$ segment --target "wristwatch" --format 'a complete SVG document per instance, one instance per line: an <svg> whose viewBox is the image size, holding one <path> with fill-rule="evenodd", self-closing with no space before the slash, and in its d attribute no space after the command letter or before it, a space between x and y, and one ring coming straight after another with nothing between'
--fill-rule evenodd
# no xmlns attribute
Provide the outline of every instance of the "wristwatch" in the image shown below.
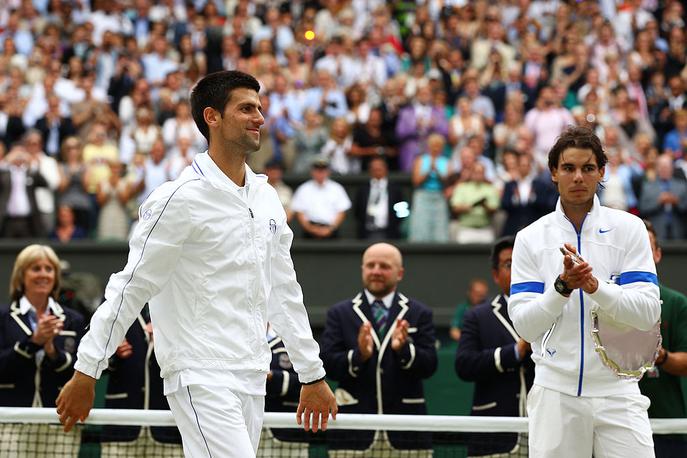
<svg viewBox="0 0 687 458"><path fill-rule="evenodd" d="M555 281L554 283L554 287L557 292L562 295L568 297L573 291L573 289L570 289L566 283L566 282L562 280L560 276L558 276Z"/></svg>

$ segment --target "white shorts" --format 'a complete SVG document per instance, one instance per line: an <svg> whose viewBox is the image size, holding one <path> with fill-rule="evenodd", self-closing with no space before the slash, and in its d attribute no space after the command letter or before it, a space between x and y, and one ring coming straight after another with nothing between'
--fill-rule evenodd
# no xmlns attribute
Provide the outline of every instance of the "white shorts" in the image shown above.
<svg viewBox="0 0 687 458"><path fill-rule="evenodd" d="M647 412L650 402L648 398L640 394L619 395L604 397L575 397L535 385L528 394L527 405L529 420L529 448L530 458L586 458L590 457L601 458L654 458L652 434Z"/></svg>
<svg viewBox="0 0 687 458"><path fill-rule="evenodd" d="M172 412L182 437L185 458L239 458L254 457L258 446L264 413L264 396L255 396L232 392L228 388L200 385L189 385L169 394L167 398Z"/></svg>

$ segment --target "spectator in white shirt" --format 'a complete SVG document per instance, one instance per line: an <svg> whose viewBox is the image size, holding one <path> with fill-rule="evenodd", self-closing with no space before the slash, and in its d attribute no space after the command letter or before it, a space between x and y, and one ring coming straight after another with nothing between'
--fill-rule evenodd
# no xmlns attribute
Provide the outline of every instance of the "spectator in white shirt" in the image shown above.
<svg viewBox="0 0 687 458"><path fill-rule="evenodd" d="M43 139L39 130L31 129L24 135L24 145L33 162L38 164L38 169L40 173L45 179L47 183L47 187L35 189L37 207L40 213L44 229L49 233L52 231L55 225L55 194L60 182L60 174L58 165L56 160L43 152Z"/></svg>
<svg viewBox="0 0 687 458"><path fill-rule="evenodd" d="M22 238L43 236L47 233L43 226L40 214L37 209L35 191L41 187L47 186L47 183L41 174L37 164L20 144L16 144L3 160L0 169L0 217L1 227L0 234L4 238Z"/></svg>
<svg viewBox="0 0 687 458"><path fill-rule="evenodd" d="M316 157L312 164L311 171L311 179L298 187L293 197L292 208L299 223L303 229L305 238L320 239L331 239L338 237L338 230L345 218L346 212L351 206L351 202L342 185L330 179L329 161L323 157Z"/></svg>

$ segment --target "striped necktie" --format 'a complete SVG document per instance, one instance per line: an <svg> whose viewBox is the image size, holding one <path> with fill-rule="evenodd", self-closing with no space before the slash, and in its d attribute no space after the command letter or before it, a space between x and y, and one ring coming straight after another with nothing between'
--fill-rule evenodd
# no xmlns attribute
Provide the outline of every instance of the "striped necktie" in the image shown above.
<svg viewBox="0 0 687 458"><path fill-rule="evenodd" d="M380 338L383 338L387 330L388 324L388 319L389 311L381 300L375 300L372 304L372 312L374 320L375 327Z"/></svg>

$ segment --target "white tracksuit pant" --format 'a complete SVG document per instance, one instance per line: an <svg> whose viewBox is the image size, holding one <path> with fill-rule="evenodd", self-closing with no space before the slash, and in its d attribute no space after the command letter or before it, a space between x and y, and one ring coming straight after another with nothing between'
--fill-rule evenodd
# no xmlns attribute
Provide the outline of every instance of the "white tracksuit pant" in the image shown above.
<svg viewBox="0 0 687 458"><path fill-rule="evenodd" d="M254 457L259 443L264 414L264 396L253 396L235 392L223 387L199 385L188 385L167 396L170 407L182 437L185 458L239 458Z"/></svg>
<svg viewBox="0 0 687 458"><path fill-rule="evenodd" d="M536 385L528 393L529 439L529 458L591 458L593 453L594 458L654 458L652 433L647 413L650 402L648 398L640 394L622 395L602 397L577 397L568 395Z"/></svg>

